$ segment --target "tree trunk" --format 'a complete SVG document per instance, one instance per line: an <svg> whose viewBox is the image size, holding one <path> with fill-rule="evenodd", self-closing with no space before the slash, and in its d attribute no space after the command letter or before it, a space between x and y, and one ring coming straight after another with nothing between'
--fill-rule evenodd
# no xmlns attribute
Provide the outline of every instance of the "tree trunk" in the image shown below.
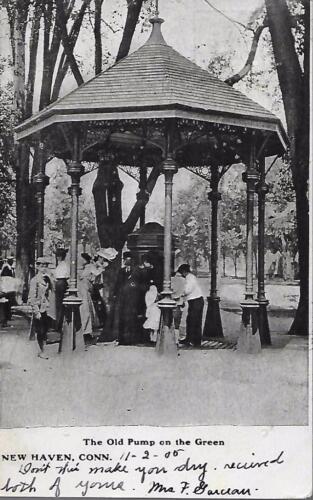
<svg viewBox="0 0 313 500"><path fill-rule="evenodd" d="M304 55L304 74L302 71L296 51L291 26L291 16L285 0L265 0L274 54L280 86L282 94L290 142L290 162L296 196L298 250L299 254L300 298L295 318L290 330L289 334L308 335L308 309L309 231L309 208L307 187L309 170L309 41L310 34L309 29L309 18L310 2L304 1L305 14Z"/></svg>
<svg viewBox="0 0 313 500"><path fill-rule="evenodd" d="M223 266L223 277L226 277L226 257L225 252L222 252Z"/></svg>
<svg viewBox="0 0 313 500"><path fill-rule="evenodd" d="M73 53L73 50L67 30L65 14L63 6L62 0L55 0L57 12L56 14L61 35L62 42L65 53L69 62L70 67L77 84L79 87L83 83L83 79L81 74L76 60Z"/></svg>
<svg viewBox="0 0 313 500"><path fill-rule="evenodd" d="M17 220L16 261L16 277L20 279L24 287L22 294L23 301L26 300L28 293L28 275L31 258L31 248L29 244L29 231L31 223L31 219L29 219L28 206L29 182L29 147L25 144L16 144L15 149L16 190L16 216Z"/></svg>
<svg viewBox="0 0 313 500"><path fill-rule="evenodd" d="M60 58L57 71L52 91L51 102L55 101L59 96L60 89L67 72L70 66L69 60L64 51ZM70 45L73 51L74 50L78 37L82 24L87 7L91 0L85 0L82 4L73 24L70 32L69 39ZM52 41L51 51L49 51L53 54L57 53L57 51L53 49L54 45ZM57 35L60 32L57 30Z"/></svg>
<svg viewBox="0 0 313 500"><path fill-rule="evenodd" d="M28 76L26 90L25 117L31 117L33 110L33 99L35 83L36 72L37 64L37 57L39 36L40 22L42 12L42 8L41 1L35 4L31 28L30 42L29 53L29 63Z"/></svg>
<svg viewBox="0 0 313 500"><path fill-rule="evenodd" d="M96 220L99 239L102 247L113 247L121 251L126 239L121 238L122 224L121 196L123 185L119 178L117 168L106 162L100 162L96 179L93 186L93 192L96 214Z"/></svg>
<svg viewBox="0 0 313 500"><path fill-rule="evenodd" d="M95 0L94 24L94 29L95 51L95 75L99 74L102 70L102 52L101 29L101 11L103 0Z"/></svg>
<svg viewBox="0 0 313 500"><path fill-rule="evenodd" d="M237 256L235 253L234 258L234 266L235 274L235 278L238 278L237 267Z"/></svg>
<svg viewBox="0 0 313 500"><path fill-rule="evenodd" d="M16 275L25 286L23 292L23 299L25 299L28 289L28 276L30 260L29 233L29 226L31 222L28 211L29 179L29 148L25 143L15 144L14 155L14 164L16 175L16 213L17 221L16 260ZM28 1L19 0L16 4L16 8L14 16L14 58L15 62L14 71L14 100L18 123L26 118L25 111L25 39L27 16L29 5Z"/></svg>
<svg viewBox="0 0 313 500"><path fill-rule="evenodd" d="M127 16L122 38L119 49L116 59L116 62L128 55L131 44L132 39L138 20L142 5L143 0L128 0L128 5Z"/></svg>
<svg viewBox="0 0 313 500"><path fill-rule="evenodd" d="M309 204L305 187L303 184L302 189L299 186L296 190L296 207L297 229L298 245L299 265L300 297L298 306L294 320L289 331L289 334L298 335L308 335L308 312L309 290L309 219Z"/></svg>

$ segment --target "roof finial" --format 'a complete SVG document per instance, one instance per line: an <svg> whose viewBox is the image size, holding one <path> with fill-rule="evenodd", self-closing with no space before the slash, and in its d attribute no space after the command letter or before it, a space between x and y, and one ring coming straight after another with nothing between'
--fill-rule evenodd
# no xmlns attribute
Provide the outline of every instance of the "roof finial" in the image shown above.
<svg viewBox="0 0 313 500"><path fill-rule="evenodd" d="M163 37L161 30L161 24L165 21L159 17L159 0L155 0L155 4L154 15L150 20L150 24L151 23L153 27L150 36L145 45L157 44L158 45L167 45Z"/></svg>

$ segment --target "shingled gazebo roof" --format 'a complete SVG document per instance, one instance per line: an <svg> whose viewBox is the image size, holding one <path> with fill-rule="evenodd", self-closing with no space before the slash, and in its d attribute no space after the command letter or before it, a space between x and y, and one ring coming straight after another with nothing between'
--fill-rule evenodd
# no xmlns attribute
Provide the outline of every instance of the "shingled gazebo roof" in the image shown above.
<svg viewBox="0 0 313 500"><path fill-rule="evenodd" d="M166 43L162 35L160 27L162 20L158 18L152 19L153 29L148 41L140 48L87 82L22 123L16 129L17 139L26 138L54 124L68 122L79 122L124 119L171 118L193 119L207 122L224 124L274 132L278 149L285 149L287 141L285 133L280 121L275 115L243 94L212 75L184 57Z"/></svg>

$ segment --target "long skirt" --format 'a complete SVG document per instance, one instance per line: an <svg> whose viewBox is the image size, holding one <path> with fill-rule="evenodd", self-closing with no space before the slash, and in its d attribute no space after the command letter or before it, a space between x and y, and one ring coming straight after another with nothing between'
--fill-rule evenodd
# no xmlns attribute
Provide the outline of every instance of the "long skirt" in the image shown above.
<svg viewBox="0 0 313 500"><path fill-rule="evenodd" d="M145 319L143 310L141 315L142 305L142 300L144 302L144 296L139 286L131 283L126 283L121 291L119 306L119 332L118 339L119 343L129 345L141 342L142 336L143 324Z"/></svg>
<svg viewBox="0 0 313 500"><path fill-rule="evenodd" d="M64 314L65 310L64 309L63 302L68 285L67 280L65 279L57 279L55 285L55 302L56 330L59 332L63 331L62 330L63 322L64 318Z"/></svg>
<svg viewBox="0 0 313 500"><path fill-rule="evenodd" d="M82 303L80 306L80 313L82 333L84 335L91 335L95 329L99 328L99 321L94 307L89 288L83 283L79 283L79 293Z"/></svg>

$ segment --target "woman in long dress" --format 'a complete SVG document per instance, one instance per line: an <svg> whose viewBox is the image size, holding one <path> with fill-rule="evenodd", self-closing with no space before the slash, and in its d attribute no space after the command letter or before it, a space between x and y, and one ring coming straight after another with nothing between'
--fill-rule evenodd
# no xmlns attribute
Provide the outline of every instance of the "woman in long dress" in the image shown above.
<svg viewBox="0 0 313 500"><path fill-rule="evenodd" d="M101 271L91 262L91 256L85 253L81 254L83 261L83 268L80 274L78 284L78 290L82 303L80 306L81 327L85 342L93 333L99 326L99 320L97 316L92 298L95 280Z"/></svg>
<svg viewBox="0 0 313 500"><path fill-rule="evenodd" d="M118 341L120 345L131 345L145 341L143 329L143 324L145 320L146 307L145 300L145 295L149 288L153 266L150 258L148 255L144 255L142 259L142 264L135 267L121 291L120 302L119 334Z"/></svg>
<svg viewBox="0 0 313 500"><path fill-rule="evenodd" d="M157 333L160 326L161 312L157 302L158 298L158 292L157 288L153 282L151 282L149 290L145 293L146 312L145 317L146 315L146 320L144 324L143 323L143 328L149 332L150 336L150 341L155 342L157 341Z"/></svg>

